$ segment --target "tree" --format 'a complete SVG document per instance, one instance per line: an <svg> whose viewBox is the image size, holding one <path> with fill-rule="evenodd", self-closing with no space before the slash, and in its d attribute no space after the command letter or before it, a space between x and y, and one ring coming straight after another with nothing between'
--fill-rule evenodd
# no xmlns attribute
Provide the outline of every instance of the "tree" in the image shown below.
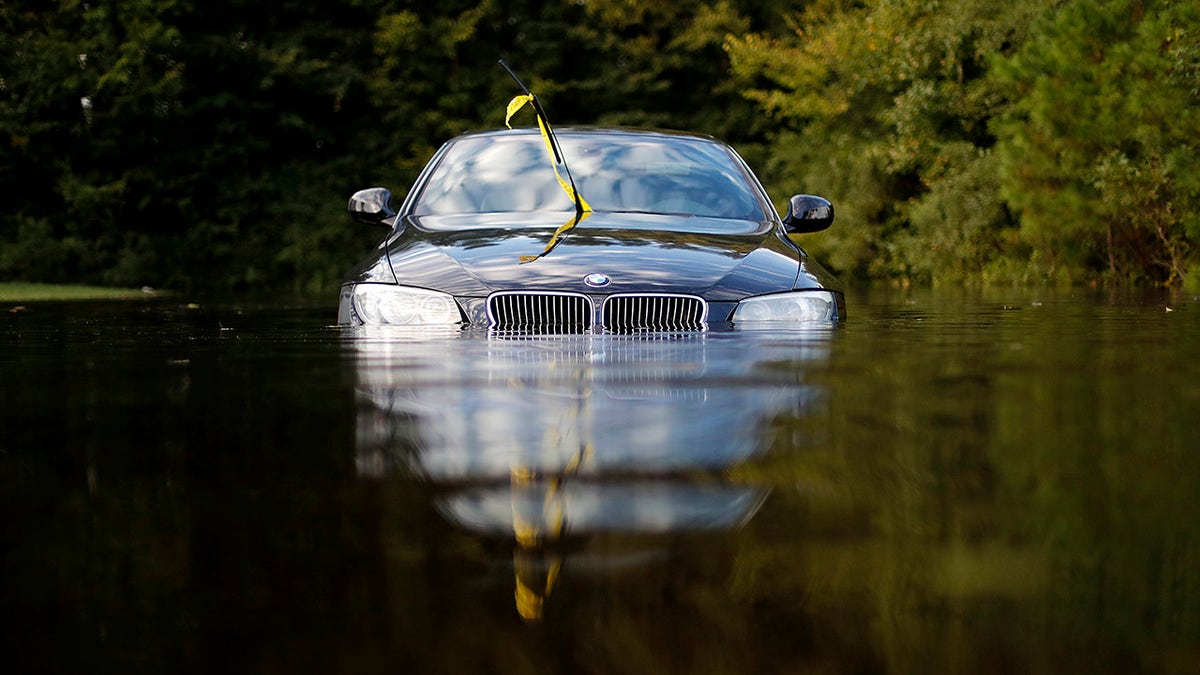
<svg viewBox="0 0 1200 675"><path fill-rule="evenodd" d="M62 281L82 278L121 281L122 270L144 250L145 240L139 232L122 226L140 205L130 199L154 173L144 158L156 157L157 139L169 130L181 89L178 67L170 54L179 34L144 3L117 1L95 5L66 1L35 8L0 5L0 19L6 27L0 40L0 73L0 119L6 143L0 143L0 179L15 198L6 212L3 236L8 244L0 258L0 273ZM162 9L169 11L175 3L164 1Z"/></svg>
<svg viewBox="0 0 1200 675"><path fill-rule="evenodd" d="M962 0L872 0L860 3L820 0L790 19L794 30L790 37L731 36L726 46L747 94L783 125L773 158L780 180L831 196L840 204L839 224L814 245L839 269L857 276L900 279L956 279L975 273L996 257L1013 223L996 192L989 118L1006 102L986 75L989 58L1018 42L1035 2L994 4Z"/></svg>
<svg viewBox="0 0 1200 675"><path fill-rule="evenodd" d="M20 278L176 287L207 286L235 288L332 282L313 262L288 255L291 223L319 221L321 199L334 204L343 187L322 195L332 176L353 174L354 143L367 110L362 103L360 24L369 22L369 9L349 0L332 11L300 2L276 3L269 14L242 0L194 3L189 0L109 0L95 3L61 0L38 10L0 5L0 17L6 25L3 54L5 78L0 119L9 140L0 161L2 179L19 197L5 216L0 273Z"/></svg>
<svg viewBox="0 0 1200 675"><path fill-rule="evenodd" d="M1191 3L1147 0L1076 0L1040 20L1032 39L1011 57L997 61L996 76L1016 103L997 122L1003 195L1022 215L1022 235L1052 260L1069 267L1103 270L1112 278L1178 283L1187 273L1200 232L1200 169L1195 162L1200 132L1200 9Z"/></svg>

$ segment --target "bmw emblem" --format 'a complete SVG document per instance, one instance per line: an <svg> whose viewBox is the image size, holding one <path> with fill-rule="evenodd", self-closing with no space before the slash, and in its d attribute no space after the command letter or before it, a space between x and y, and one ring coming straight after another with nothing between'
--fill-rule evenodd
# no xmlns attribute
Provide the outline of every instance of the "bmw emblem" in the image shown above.
<svg viewBox="0 0 1200 675"><path fill-rule="evenodd" d="M597 288L606 286L610 284L611 278L604 274L600 273L593 273L584 277L583 281L587 286Z"/></svg>

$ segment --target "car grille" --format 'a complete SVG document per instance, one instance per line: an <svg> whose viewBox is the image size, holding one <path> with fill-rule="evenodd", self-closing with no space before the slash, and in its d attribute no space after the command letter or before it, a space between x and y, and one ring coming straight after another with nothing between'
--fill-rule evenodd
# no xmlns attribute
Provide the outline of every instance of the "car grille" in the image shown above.
<svg viewBox="0 0 1200 675"><path fill-rule="evenodd" d="M655 330L696 329L702 327L706 319L707 305L703 299L695 296L650 294L640 295L614 295L607 298L603 306L603 323L606 328L620 330Z"/></svg>
<svg viewBox="0 0 1200 675"><path fill-rule="evenodd" d="M592 324L592 303L587 296L579 294L502 292L491 295L488 300L487 309L490 325L495 328L516 329L551 327L566 329L585 329Z"/></svg>
<svg viewBox="0 0 1200 675"><path fill-rule="evenodd" d="M591 328L593 320L593 306L591 298L583 294L546 292L540 293L501 292L490 295L486 304L490 327L505 330L551 329L569 332ZM707 318L707 303L698 296L655 294L620 294L607 297L602 307L600 325L607 330L619 331L672 330L693 330L702 328Z"/></svg>

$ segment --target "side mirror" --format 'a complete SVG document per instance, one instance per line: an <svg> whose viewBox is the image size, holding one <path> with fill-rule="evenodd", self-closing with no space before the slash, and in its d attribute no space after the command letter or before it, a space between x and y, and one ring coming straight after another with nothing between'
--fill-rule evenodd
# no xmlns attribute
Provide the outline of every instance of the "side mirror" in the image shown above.
<svg viewBox="0 0 1200 675"><path fill-rule="evenodd" d="M794 234L815 232L827 229L834 221L834 209L832 203L821 197L810 195L796 195L790 198L787 213L783 220L786 231Z"/></svg>
<svg viewBox="0 0 1200 675"><path fill-rule="evenodd" d="M390 204L392 194L387 188L375 187L358 191L350 197L347 208L351 218L356 221L371 225L384 224L391 225L384 222L397 214Z"/></svg>

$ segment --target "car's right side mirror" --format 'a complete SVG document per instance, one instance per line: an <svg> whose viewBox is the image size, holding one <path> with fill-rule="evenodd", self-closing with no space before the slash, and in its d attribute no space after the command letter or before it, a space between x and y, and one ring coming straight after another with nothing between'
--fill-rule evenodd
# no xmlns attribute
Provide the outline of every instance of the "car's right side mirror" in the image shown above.
<svg viewBox="0 0 1200 675"><path fill-rule="evenodd" d="M783 223L787 232L795 234L816 232L827 229L834 221L834 209L832 203L821 197L810 195L794 195L789 201L787 213L783 219Z"/></svg>
<svg viewBox="0 0 1200 675"><path fill-rule="evenodd" d="M350 215L355 221L371 225L383 224L390 225L386 221L396 215L396 211L390 205L392 194L387 188L378 187L359 190L350 197L347 208Z"/></svg>

